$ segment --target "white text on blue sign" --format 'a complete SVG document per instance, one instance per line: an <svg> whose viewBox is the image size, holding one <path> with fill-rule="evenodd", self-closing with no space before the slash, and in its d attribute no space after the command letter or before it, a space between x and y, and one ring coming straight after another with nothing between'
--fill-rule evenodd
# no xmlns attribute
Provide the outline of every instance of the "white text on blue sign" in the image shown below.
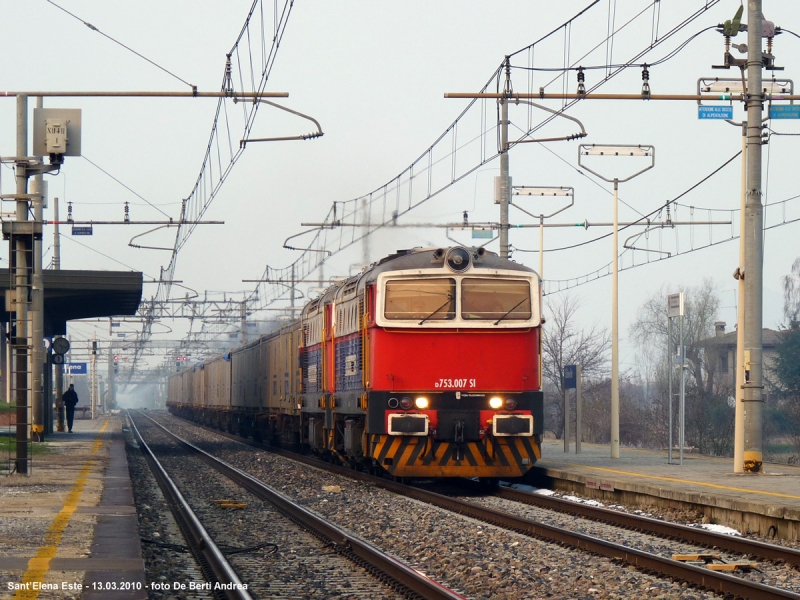
<svg viewBox="0 0 800 600"><path fill-rule="evenodd" d="M698 106L698 119L711 119L726 120L733 119L733 106Z"/></svg>

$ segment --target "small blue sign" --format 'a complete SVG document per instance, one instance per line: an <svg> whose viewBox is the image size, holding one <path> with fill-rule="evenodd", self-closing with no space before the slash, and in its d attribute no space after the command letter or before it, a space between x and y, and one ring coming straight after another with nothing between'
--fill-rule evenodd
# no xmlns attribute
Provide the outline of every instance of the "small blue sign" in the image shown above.
<svg viewBox="0 0 800 600"><path fill-rule="evenodd" d="M719 105L715 106L698 106L698 118L701 119L728 120L733 119L733 106L727 105Z"/></svg>
<svg viewBox="0 0 800 600"><path fill-rule="evenodd" d="M84 227L77 227L73 226L71 233L73 235L93 235L93 230L92 226Z"/></svg>
<svg viewBox="0 0 800 600"><path fill-rule="evenodd" d="M493 230L489 229L472 229L472 239L492 239L494 236Z"/></svg>
<svg viewBox="0 0 800 600"><path fill-rule="evenodd" d="M566 365L564 368L564 389L577 389L577 370L576 365Z"/></svg>
<svg viewBox="0 0 800 600"><path fill-rule="evenodd" d="M79 363L64 363L63 368L64 375L65 374L71 375L88 374L87 363L83 362Z"/></svg>
<svg viewBox="0 0 800 600"><path fill-rule="evenodd" d="M800 105L780 105L778 106L771 106L769 110L769 119L800 119Z"/></svg>

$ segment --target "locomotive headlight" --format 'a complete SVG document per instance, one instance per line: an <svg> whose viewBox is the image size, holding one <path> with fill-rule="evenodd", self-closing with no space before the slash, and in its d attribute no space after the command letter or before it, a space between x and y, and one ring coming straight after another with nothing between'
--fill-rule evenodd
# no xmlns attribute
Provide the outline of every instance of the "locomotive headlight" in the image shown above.
<svg viewBox="0 0 800 600"><path fill-rule="evenodd" d="M500 409L503 405L503 399L499 397L493 397L489 399L489 404L492 409Z"/></svg>
<svg viewBox="0 0 800 600"><path fill-rule="evenodd" d="M517 406L517 402L516 400L512 398L508 398L507 400L506 398L504 405L505 405L505 409L510 410L514 410Z"/></svg>
<svg viewBox="0 0 800 600"><path fill-rule="evenodd" d="M407 397L402 397L400 400L400 407L405 410L409 410L412 406L412 402L411 398Z"/></svg>
<svg viewBox="0 0 800 600"><path fill-rule="evenodd" d="M420 396L415 399L415 404L418 409L423 410L428 408L429 404L428 398Z"/></svg>

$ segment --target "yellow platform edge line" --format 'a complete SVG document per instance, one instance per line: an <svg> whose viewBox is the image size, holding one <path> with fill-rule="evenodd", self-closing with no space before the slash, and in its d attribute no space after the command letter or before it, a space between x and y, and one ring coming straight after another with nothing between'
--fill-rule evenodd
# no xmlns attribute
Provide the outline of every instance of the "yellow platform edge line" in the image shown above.
<svg viewBox="0 0 800 600"><path fill-rule="evenodd" d="M29 560L27 569L22 578L22 585L29 584L35 581L42 583L49 569L50 560L55 556L64 531L77 507L81 495L91 470L95 465L95 461L90 459L81 470L75 483L69 492L62 508L49 527L45 535L45 544L40 547L34 557ZM14 600L35 600L39 594L39 590L29 589L20 589L14 596ZM95 455L102 445L102 437L110 422L106 420L97 436L91 449L90 455Z"/></svg>
<svg viewBox="0 0 800 600"><path fill-rule="evenodd" d="M583 465L572 463L562 463L566 466L577 467L635 477L672 482L697 485L703 487L708 487L718 489L776 497L800 500L800 496L744 488L740 488L692 480L649 475L600 467Z"/></svg>

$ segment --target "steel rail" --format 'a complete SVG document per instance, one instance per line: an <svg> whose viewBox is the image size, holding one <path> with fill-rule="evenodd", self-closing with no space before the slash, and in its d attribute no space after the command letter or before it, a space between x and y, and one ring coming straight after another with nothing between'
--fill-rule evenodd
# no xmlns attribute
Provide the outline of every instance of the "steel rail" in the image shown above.
<svg viewBox="0 0 800 600"><path fill-rule="evenodd" d="M668 537L696 543L708 547L715 547L729 551L775 561L783 561L789 564L800 566L800 551L767 543L716 533L693 527L599 507L581 504L563 499L502 487L496 492L498 497L608 523L650 534Z"/></svg>
<svg viewBox="0 0 800 600"><path fill-rule="evenodd" d="M634 549L586 535L546 525L501 511L487 508L471 503L385 479L283 450L278 450L258 444L234 435L203 427L218 434L280 455L302 463L361 481L367 481L381 488L473 518L487 522L531 536L555 542L610 558L620 560L635 567L655 572L713 590L756 600L769 600L777 598L788 598L800 600L800 594L739 578ZM762 556L770 545L749 540L735 539L737 549L733 550L727 544L734 540L728 536L687 528L697 534L705 534L709 546ZM789 555L797 551L775 546L770 551L775 560L793 561ZM666 536L679 537L683 534L674 530ZM630 520L634 515L626 515ZM790 551L784 556L782 551ZM636 528L642 528L641 522ZM649 519L663 525L668 525Z"/></svg>
<svg viewBox="0 0 800 600"><path fill-rule="evenodd" d="M790 598L800 600L800 594L760 584L663 557L583 534L547 525L502 511L483 507L475 504L409 486L403 486L402 494L461 514L525 534L622 561L638 568L649 570L713 590L756 600L768 600L778 598Z"/></svg>
<svg viewBox="0 0 800 600"><path fill-rule="evenodd" d="M384 573L413 592L428 600L465 600L464 596L458 594L415 570L399 560L388 555L369 543L354 536L318 516L252 476L215 457L181 438L147 415L143 415L189 450L211 466L259 498L272 504L295 522L329 540L338 547L347 551L362 561Z"/></svg>
<svg viewBox="0 0 800 600"><path fill-rule="evenodd" d="M145 442L132 417L129 414L129 420L140 447L169 505L173 515L189 545L190 549L207 578L213 578L225 588L229 585L232 589L215 590L231 600L252 600L251 596L242 588L243 584L234 570L196 516L173 481Z"/></svg>

